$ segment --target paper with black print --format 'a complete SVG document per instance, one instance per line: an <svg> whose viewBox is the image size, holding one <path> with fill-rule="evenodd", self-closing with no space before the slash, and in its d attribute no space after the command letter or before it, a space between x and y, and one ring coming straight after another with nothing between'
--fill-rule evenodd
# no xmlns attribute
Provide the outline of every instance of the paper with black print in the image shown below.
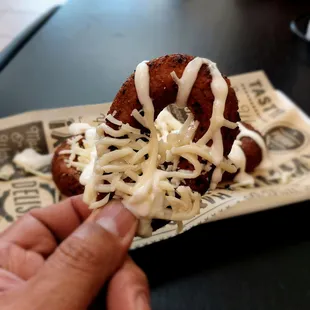
<svg viewBox="0 0 310 310"><path fill-rule="evenodd" d="M239 102L239 111L242 121L252 124L256 128L263 134L273 166L269 171L261 171L254 173L256 185L252 188L221 188L205 194L202 199L200 214L189 220L184 222L184 231L200 224L225 218L281 206L310 198L310 119L292 102L282 92L275 90L263 71L258 71L230 77L231 82L236 92ZM61 143L69 137L68 126L75 121L87 122L93 125L99 124L103 119L109 108L110 104L106 103L24 113L2 119L0 123L0 171L5 166L10 166L14 172L8 181L0 181L0 231L8 227L11 223L31 209L44 207L63 199L53 183L27 173L13 164L12 159L16 153L30 147L42 154L50 153ZM149 238L135 238L131 248L141 247L151 243L172 237L177 234L177 225L173 222L158 230ZM186 114L170 105L170 110L176 117L182 121ZM47 172L50 167L44 167L41 172Z"/></svg>

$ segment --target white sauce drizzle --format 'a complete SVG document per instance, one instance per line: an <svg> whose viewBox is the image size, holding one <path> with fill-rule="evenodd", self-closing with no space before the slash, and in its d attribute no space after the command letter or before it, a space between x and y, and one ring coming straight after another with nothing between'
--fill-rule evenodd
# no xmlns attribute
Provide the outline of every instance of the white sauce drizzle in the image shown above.
<svg viewBox="0 0 310 310"><path fill-rule="evenodd" d="M255 169L268 169L270 168L272 164L268 156L266 145L261 135L256 132L252 130L247 129L240 121L238 125L240 132L237 137L238 138L235 139L240 140L244 137L248 137L254 140L256 144L260 147L262 154L262 160L258 167Z"/></svg>
<svg viewBox="0 0 310 310"><path fill-rule="evenodd" d="M132 209L131 205L134 204L136 212L143 216L148 215L156 197L156 184L160 180L161 172L157 168L158 141L156 128L154 122L154 108L152 100L149 95L149 87L150 83L149 68L146 61L144 61L137 66L135 74L135 85L138 98L144 110L144 118L146 126L150 131L150 138L148 148L152 152L148 152L150 156L146 162L146 167L141 178L139 178L134 187L135 194L130 199L124 199L124 204L128 206ZM152 192L152 188L155 184L155 188Z"/></svg>
<svg viewBox="0 0 310 310"><path fill-rule="evenodd" d="M90 129L92 127L87 123L71 123L68 129L70 134L73 135L77 135L84 134L86 130Z"/></svg>
<svg viewBox="0 0 310 310"><path fill-rule="evenodd" d="M245 137L249 137L260 147L262 154L262 159L256 170L261 169L268 169L271 165L271 161L269 160L266 145L263 138L256 131L246 128L241 122L237 122L240 132L236 138L233 145L230 153L228 157L239 170L237 174L234 179L238 186L243 185L254 185L254 177L246 172L246 167L247 159L241 146L242 144L241 139Z"/></svg>
<svg viewBox="0 0 310 310"><path fill-rule="evenodd" d="M178 86L178 91L176 101L176 105L181 108L185 108L187 104L187 101L193 86L197 78L198 73L201 67L204 63L209 66L212 62L206 59L197 57L190 61L184 70L181 78L179 79L174 71L171 74L171 75L175 82Z"/></svg>
<svg viewBox="0 0 310 310"><path fill-rule="evenodd" d="M98 131L99 137L97 144L100 149L92 178L86 185L84 199L92 208L104 206L106 199L100 202L95 202L97 190L106 192L113 189L117 197L122 199L123 204L135 214L143 219L158 218L177 221L189 219L199 213L200 205L200 194L191 190L188 186L181 185L185 179L195 178L201 174L202 169L210 169L210 165L204 165L199 162L198 157L206 158L216 166L212 179L211 185L213 189L221 179L223 171L236 172L236 168L223 157L223 140L220 127L236 128L236 124L224 119L224 113L228 86L215 64L207 59L198 57L189 62L180 79L174 72L170 73L178 86L176 104L180 107L185 107L192 88L197 78L198 72L203 64L208 65L212 78L211 87L214 97L213 110L208 131L197 143L191 142L199 124L190 113L186 122L182 124L172 117L170 113L164 110L158 120L154 124L154 107L149 92L150 82L149 67L146 61L141 62L137 67L135 73L135 86L138 98L143 108L144 117L135 109L131 115L140 123L150 131L147 144L141 140L142 136L139 130L121 122L112 115L107 116L107 120L119 126L119 129L113 129L105 123L101 124ZM178 163L181 156L190 162L194 167L194 171L178 170ZM143 221L147 227L139 227L145 233L150 233L150 220ZM121 145L112 141L124 136L128 136L129 143L123 141ZM113 177L102 175L106 170L115 171ZM109 145L117 145L118 150L112 152L108 150ZM103 179L112 180L111 186L102 185ZM214 141L210 149L206 144L212 139ZM131 183L123 182L128 176L132 179ZM165 168L164 163L171 163ZM111 136L106 138L105 133ZM180 197L175 197L177 192ZM136 153L132 147L136 147Z"/></svg>
<svg viewBox="0 0 310 310"><path fill-rule="evenodd" d="M213 158L214 158L216 167L213 173L210 186L210 189L215 189L217 185L221 180L223 171L218 165L223 159L223 141L221 132L221 128L229 122L224 117L225 104L228 92L228 85L217 67L215 63L205 58L199 58L197 57L188 64L185 69L180 80L173 71L171 74L174 80L178 85L178 93L176 103L180 107L185 107L192 88L197 78L198 73L202 65L204 64L208 65L212 78L211 85L211 89L214 96L213 109L209 128L202 138L196 144L205 145L212 139L211 153Z"/></svg>
<svg viewBox="0 0 310 310"><path fill-rule="evenodd" d="M182 126L182 123L179 121L165 108L165 109L161 111L156 120L155 126L159 133L158 135L158 139L162 139L165 142L167 142L167 136L171 133L178 133Z"/></svg>
<svg viewBox="0 0 310 310"><path fill-rule="evenodd" d="M96 144L95 146L96 140L96 128L93 127L85 131L85 139L88 145L91 149L90 154L90 158L89 162L84 169L81 174L79 180L81 184L85 186L88 183L92 176L96 159L97 157Z"/></svg>
<svg viewBox="0 0 310 310"><path fill-rule="evenodd" d="M234 178L234 182L235 182L241 185L250 185L254 184L254 178L244 170L246 170L246 157L241 147L241 141L239 140L235 140L230 153L229 153L228 157L233 163L237 167L240 169L236 176Z"/></svg>
<svg viewBox="0 0 310 310"><path fill-rule="evenodd" d="M86 186L92 177L95 163L97 156L96 145L97 139L96 128L91 126L86 123L72 123L69 127L70 134L80 134L67 142L71 145L71 149L60 152L60 154L70 154L69 158L67 161L68 166L71 167L72 166L81 171L79 181L82 185ZM79 141L83 138L82 134L84 134L83 147L79 146ZM77 160L74 159L77 157Z"/></svg>

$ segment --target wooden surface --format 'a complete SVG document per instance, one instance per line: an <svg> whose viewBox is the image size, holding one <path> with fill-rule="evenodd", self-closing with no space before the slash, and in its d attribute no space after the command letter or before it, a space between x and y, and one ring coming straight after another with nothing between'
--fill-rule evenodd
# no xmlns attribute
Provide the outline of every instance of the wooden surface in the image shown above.
<svg viewBox="0 0 310 310"><path fill-rule="evenodd" d="M310 46L290 33L289 26L291 19L303 13L310 12L310 4L303 1L280 1L230 0L207 1L191 0L136 0L128 1L72 0L51 19L0 74L0 94L1 106L0 117L32 109L57 107L111 101L122 83L140 61L173 52L186 53L210 58L217 63L222 72L229 75L260 69L265 70L275 87L281 89L310 114ZM152 291L152 304L154 309L234 309L238 310L263 309L310 309L310 257L309 202L201 226L176 238L134 251L132 255L148 275ZM103 294L93 307L102 309Z"/></svg>

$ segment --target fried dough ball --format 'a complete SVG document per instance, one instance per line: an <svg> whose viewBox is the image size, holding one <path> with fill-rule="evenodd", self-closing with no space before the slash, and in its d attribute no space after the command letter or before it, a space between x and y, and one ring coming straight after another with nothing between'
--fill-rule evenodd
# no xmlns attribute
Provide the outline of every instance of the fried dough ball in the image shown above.
<svg viewBox="0 0 310 310"><path fill-rule="evenodd" d="M70 155L68 154L59 154L64 150L70 150L71 146L65 141L55 150L52 162L51 172L52 171L53 180L60 192L64 195L68 197L81 194L84 192L84 186L80 184L79 179L81 172L74 167L68 167L66 161Z"/></svg>
<svg viewBox="0 0 310 310"><path fill-rule="evenodd" d="M157 58L148 62L150 79L150 97L152 98L155 112L155 118L168 105L175 102L178 90L178 86L171 76L171 72L175 72L180 79L187 64L195 57L181 54L173 54ZM209 127L212 114L214 97L211 88L212 77L207 65L203 64L199 72L188 99L187 106L194 116L195 120L200 121L194 138L194 142L200 139L207 131ZM141 124L139 124L131 114L134 109L140 111L142 107L139 101L135 87L134 76L134 72L122 86L114 99L112 104L108 113L124 123L129 123L132 127L143 129ZM234 122L240 121L238 110L238 100L228 78L224 76L226 82L228 86L228 93L225 106L224 115L225 119ZM185 181L193 191L197 191L203 194L209 187L214 168L208 172L195 179ZM239 130L222 127L221 131L223 139L224 152L224 156L228 155ZM181 169L193 170L193 167L185 160L181 160L179 167ZM115 129L115 125L108 122L109 126ZM208 146L212 145L212 141L209 141Z"/></svg>
<svg viewBox="0 0 310 310"><path fill-rule="evenodd" d="M263 153L259 145L250 137L245 136L240 139L241 143L241 147L243 151L246 158L246 165L245 172L250 173L251 173L258 167L261 162L263 158ZM233 180L236 175L237 175L238 171L234 174L229 174L227 171L223 176L223 181L229 181ZM248 129L257 133L261 136L261 133L248 123L242 122L243 125Z"/></svg>
<svg viewBox="0 0 310 310"><path fill-rule="evenodd" d="M152 60L148 62L150 79L150 97L152 98L155 112L155 119L162 110L170 104L175 103L178 90L178 86L171 76L171 72L175 72L178 78L181 78L184 70L188 63L194 59L193 55L173 54L160 57ZM198 141L207 131L210 125L210 120L212 116L214 96L211 89L212 76L207 65L204 63L200 69L187 101L187 106L199 124L194 137L194 142ZM127 123L133 127L138 128L145 132L149 131L139 123L132 115L133 110L141 111L142 107L137 95L133 73L125 82L120 89L115 97L108 113L123 123ZM59 155L59 147L53 161L53 169L54 181L64 194L77 194L83 191L84 187L79 184L79 180L80 172L73 168L68 168L64 161L67 155ZM224 118L235 123L240 121L238 110L238 100L228 78L223 76L228 86L228 94L226 100L224 114ZM186 181L193 191L197 191L204 194L209 187L214 169L214 165L209 171L194 179ZM238 128L230 129L222 126L221 130L223 141L224 156L227 157L232 147L234 141L239 132ZM193 167L183 158L179 164L179 169L193 170ZM153 220L152 225L154 229L162 227L169 222L161 220ZM109 126L115 130L119 127L107 121L106 121ZM102 199L104 195L99 193L97 199ZM212 146L212 139L207 145Z"/></svg>

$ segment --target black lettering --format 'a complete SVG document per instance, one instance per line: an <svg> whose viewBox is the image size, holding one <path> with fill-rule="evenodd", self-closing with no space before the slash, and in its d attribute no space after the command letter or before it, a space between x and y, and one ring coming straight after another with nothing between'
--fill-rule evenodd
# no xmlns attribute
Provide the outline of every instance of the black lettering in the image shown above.
<svg viewBox="0 0 310 310"><path fill-rule="evenodd" d="M39 196L39 192L38 189L33 189L29 190L18 190L13 192L13 196L15 196L19 193L22 193L27 195L27 194L31 193L38 194Z"/></svg>
<svg viewBox="0 0 310 310"><path fill-rule="evenodd" d="M265 92L265 90L263 89L252 89L253 93L255 93L255 97L258 97L264 94Z"/></svg>
<svg viewBox="0 0 310 310"><path fill-rule="evenodd" d="M268 96L258 99L258 103L262 106L266 105L267 103L271 102L271 101L270 97L266 97Z"/></svg>
<svg viewBox="0 0 310 310"><path fill-rule="evenodd" d="M262 87L261 81L259 80L255 81L257 82L253 82L249 84L251 86L249 87L254 87L259 86L257 87Z"/></svg>
<svg viewBox="0 0 310 310"><path fill-rule="evenodd" d="M36 126L32 126L26 133L26 139L29 147L37 150L38 152L38 147L37 145L40 140L40 129Z"/></svg>
<svg viewBox="0 0 310 310"><path fill-rule="evenodd" d="M5 202L8 197L9 197L10 193L10 191L8 190L3 192L2 196L0 196L0 214L5 220L9 222L13 222L14 218L6 211L5 206Z"/></svg>
<svg viewBox="0 0 310 310"><path fill-rule="evenodd" d="M26 213L31 210L36 208L40 208L40 206L34 206L24 209L25 208L21 207L16 208L16 213L22 213L22 214Z"/></svg>
<svg viewBox="0 0 310 310"><path fill-rule="evenodd" d="M34 187L38 184L37 183L36 181L21 181L23 182L13 183L12 186L14 188L21 188Z"/></svg>
<svg viewBox="0 0 310 310"><path fill-rule="evenodd" d="M40 201L23 201L25 202L15 203L16 206L20 206L32 204L40 204Z"/></svg>
<svg viewBox="0 0 310 310"><path fill-rule="evenodd" d="M103 123L105 119L105 115L101 113L100 116L97 117L94 122L99 123Z"/></svg>
<svg viewBox="0 0 310 310"><path fill-rule="evenodd" d="M15 197L13 198L15 203L16 203L22 200L35 199L39 198L37 197L39 196L24 196L20 197Z"/></svg>
<svg viewBox="0 0 310 310"><path fill-rule="evenodd" d="M37 137L40 131L38 127L36 126L31 126L29 130L28 129L27 134L31 134L35 136L36 137Z"/></svg>
<svg viewBox="0 0 310 310"><path fill-rule="evenodd" d="M273 110L277 110L278 109L276 105L274 104L273 104L269 105L269 106L264 108L263 111L266 112Z"/></svg>
<svg viewBox="0 0 310 310"><path fill-rule="evenodd" d="M224 193L222 193L220 192L216 194L212 194L212 197L216 197L222 199L220 200L225 200L225 198L231 198L231 196Z"/></svg>
<svg viewBox="0 0 310 310"><path fill-rule="evenodd" d="M281 164L279 167L282 171L287 172L292 172L294 170L293 167L292 167L287 164Z"/></svg>
<svg viewBox="0 0 310 310"><path fill-rule="evenodd" d="M203 199L208 201L209 203L214 204L215 202L215 200L208 196L204 196Z"/></svg>
<svg viewBox="0 0 310 310"><path fill-rule="evenodd" d="M267 185L270 185L279 184L280 180L278 179L268 179L267 177L263 176L256 176L255 181L258 181L263 183Z"/></svg>
<svg viewBox="0 0 310 310"><path fill-rule="evenodd" d="M239 107L239 113L242 120L248 123L252 123L254 120L253 121L253 116L251 112L250 111L250 107L246 105L242 105L240 106Z"/></svg>
<svg viewBox="0 0 310 310"><path fill-rule="evenodd" d="M65 127L71 125L74 121L74 120L70 118L71 119L65 120L61 120L51 121L49 124L49 129L53 129Z"/></svg>
<svg viewBox="0 0 310 310"><path fill-rule="evenodd" d="M292 159L293 164L294 164L296 169L295 171L296 175L303 175L305 171L306 172L309 172L310 170L308 166L303 162L299 159L297 158L293 158L295 159Z"/></svg>
<svg viewBox="0 0 310 310"><path fill-rule="evenodd" d="M249 112L250 108L246 105L241 105L239 108L239 114L241 112L245 112L245 113Z"/></svg>

